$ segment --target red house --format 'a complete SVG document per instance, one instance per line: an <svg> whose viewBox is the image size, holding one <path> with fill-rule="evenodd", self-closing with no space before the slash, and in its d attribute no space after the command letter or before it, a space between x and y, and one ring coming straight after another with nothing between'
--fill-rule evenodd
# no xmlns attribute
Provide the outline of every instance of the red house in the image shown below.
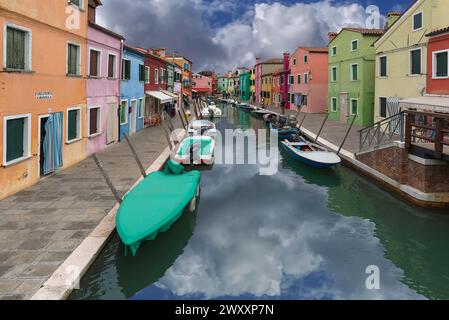
<svg viewBox="0 0 449 320"><path fill-rule="evenodd" d="M449 27L443 29L437 30L426 35L429 37L427 62L428 64L427 87L427 94L444 95L449 95Z"/></svg>

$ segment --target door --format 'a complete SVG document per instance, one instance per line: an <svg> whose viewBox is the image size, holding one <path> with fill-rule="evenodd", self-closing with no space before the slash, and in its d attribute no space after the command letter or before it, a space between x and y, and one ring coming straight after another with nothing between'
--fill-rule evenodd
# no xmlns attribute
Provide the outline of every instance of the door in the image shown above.
<svg viewBox="0 0 449 320"><path fill-rule="evenodd" d="M49 116L44 116L40 118L39 129L40 134L39 141L39 175L42 176L44 175L44 163L45 159L44 150L44 143L46 135L46 133L45 126L48 120Z"/></svg>
<svg viewBox="0 0 449 320"><path fill-rule="evenodd" d="M341 93L340 96L340 122L345 123L348 121L348 94L346 93Z"/></svg>
<svg viewBox="0 0 449 320"><path fill-rule="evenodd" d="M46 175L54 172L63 166L62 155L63 126L63 116L62 112L51 114L46 120L44 127L41 121L41 128L44 128L41 132L42 146L41 150L42 152L42 174Z"/></svg>
<svg viewBox="0 0 449 320"><path fill-rule="evenodd" d="M132 100L131 103L130 123L130 134L132 134L136 132L137 111L137 100Z"/></svg>
<svg viewBox="0 0 449 320"><path fill-rule="evenodd" d="M109 104L107 108L107 139L107 144L115 143L118 139L118 120L119 122L117 108L116 104Z"/></svg>

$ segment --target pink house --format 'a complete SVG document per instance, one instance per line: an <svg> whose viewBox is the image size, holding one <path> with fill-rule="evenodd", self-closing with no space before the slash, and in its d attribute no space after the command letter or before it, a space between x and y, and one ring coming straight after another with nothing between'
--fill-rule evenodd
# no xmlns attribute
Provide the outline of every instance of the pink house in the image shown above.
<svg viewBox="0 0 449 320"><path fill-rule="evenodd" d="M300 111L308 113L320 113L327 112L328 72L328 48L322 48L300 47L290 56L290 76L289 83L290 87L289 94L292 109L296 109L300 108Z"/></svg>
<svg viewBox="0 0 449 320"><path fill-rule="evenodd" d="M208 77L204 76L200 74L193 74L192 77L192 91L194 95L199 96L203 96L207 97L211 95L212 95L212 79Z"/></svg>
<svg viewBox="0 0 449 320"><path fill-rule="evenodd" d="M95 8L88 7L90 11L87 41L87 76L88 74L86 93L87 91L87 106L86 119L81 120L87 122L86 131L82 136L87 138L87 156L104 149L108 145L118 141L118 128L119 124L118 115L118 109L120 97L120 76L121 72L120 67L122 59L122 47L123 37L108 30L100 26L95 23Z"/></svg>

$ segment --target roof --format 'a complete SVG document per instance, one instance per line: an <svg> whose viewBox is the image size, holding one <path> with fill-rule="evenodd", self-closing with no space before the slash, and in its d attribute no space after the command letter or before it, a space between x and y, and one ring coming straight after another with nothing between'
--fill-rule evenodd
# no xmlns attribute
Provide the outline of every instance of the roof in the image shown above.
<svg viewBox="0 0 449 320"><path fill-rule="evenodd" d="M402 13L398 11L394 11L392 12L388 12L387 16L401 16L402 14Z"/></svg>
<svg viewBox="0 0 449 320"><path fill-rule="evenodd" d="M425 35L428 37L434 36L442 34L447 33L449 32L449 26L447 27L435 30Z"/></svg>
<svg viewBox="0 0 449 320"><path fill-rule="evenodd" d="M328 53L328 48L326 47L298 47L305 50L311 53Z"/></svg>
<svg viewBox="0 0 449 320"><path fill-rule="evenodd" d="M363 35L374 36L382 36L385 32L385 30L383 29L377 29L357 28L344 28L339 32L338 32L336 36L329 42L329 44L333 42L343 31L349 31L359 33ZM334 33L331 34L334 35Z"/></svg>
<svg viewBox="0 0 449 320"><path fill-rule="evenodd" d="M124 40L126 39L122 36L101 26L93 22L89 21L89 26L100 31L105 33L120 40Z"/></svg>
<svg viewBox="0 0 449 320"><path fill-rule="evenodd" d="M262 74L262 77L272 76L274 73L272 72L269 72Z"/></svg>
<svg viewBox="0 0 449 320"><path fill-rule="evenodd" d="M188 61L189 62L193 64L194 63L190 60L181 55L177 52L172 52L174 53L166 53L165 56L166 59L173 58L180 58Z"/></svg>
<svg viewBox="0 0 449 320"><path fill-rule="evenodd" d="M143 52L138 48L128 44L125 44L124 47L126 49L129 51L131 51L144 57L145 55L145 53Z"/></svg>
<svg viewBox="0 0 449 320"><path fill-rule="evenodd" d="M283 59L275 58L274 59L270 59L264 62L261 63L263 64L283 64Z"/></svg>

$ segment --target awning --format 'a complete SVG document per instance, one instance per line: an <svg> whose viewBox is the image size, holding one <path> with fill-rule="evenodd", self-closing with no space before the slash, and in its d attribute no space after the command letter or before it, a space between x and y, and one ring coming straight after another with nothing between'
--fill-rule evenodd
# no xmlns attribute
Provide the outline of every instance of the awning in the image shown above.
<svg viewBox="0 0 449 320"><path fill-rule="evenodd" d="M161 92L175 99L178 99L178 95L169 91L163 90L161 90Z"/></svg>
<svg viewBox="0 0 449 320"><path fill-rule="evenodd" d="M415 109L423 111L438 112L449 113L449 97L435 96L422 96L424 97L419 97L401 100L399 104L402 110L407 109Z"/></svg>
<svg viewBox="0 0 449 320"><path fill-rule="evenodd" d="M147 91L146 94L155 98L159 100L163 104L172 102L176 99L160 91Z"/></svg>

